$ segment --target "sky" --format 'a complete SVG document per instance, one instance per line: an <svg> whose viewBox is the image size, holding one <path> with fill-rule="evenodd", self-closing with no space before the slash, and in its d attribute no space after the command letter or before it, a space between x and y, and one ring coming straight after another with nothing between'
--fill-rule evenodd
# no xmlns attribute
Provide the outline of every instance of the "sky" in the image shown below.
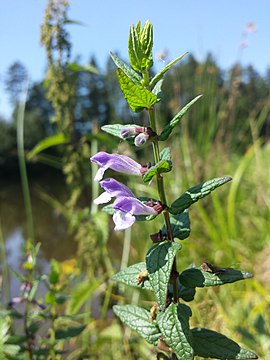
<svg viewBox="0 0 270 360"><path fill-rule="evenodd" d="M138 0L134 1L122 0L70 0L69 18L81 22L84 26L68 25L66 29L70 32L72 45L72 54L74 58L79 55L82 64L86 64L91 55L95 55L99 66L103 69L110 51L117 52L123 59L127 59L127 42L129 26L141 20L142 23L149 19L154 26L154 55L167 50L170 61L188 50L198 60L203 60L209 51L213 54L219 66L225 70L240 61L244 65L252 64L262 76L270 65L270 28L269 24L270 0L166 0ZM16 61L22 62L26 67L32 81L39 81L44 77L46 69L46 61L45 50L41 47L39 39L40 33L40 26L43 20L47 0L0 0L1 7L0 16L0 114L7 118L11 115L11 108L4 87L4 81L8 67Z"/></svg>

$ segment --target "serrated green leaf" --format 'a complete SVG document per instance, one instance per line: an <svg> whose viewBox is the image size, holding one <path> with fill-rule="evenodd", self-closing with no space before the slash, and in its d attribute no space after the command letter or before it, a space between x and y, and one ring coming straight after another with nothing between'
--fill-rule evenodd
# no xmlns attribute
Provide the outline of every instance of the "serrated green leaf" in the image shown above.
<svg viewBox="0 0 270 360"><path fill-rule="evenodd" d="M139 333L146 341L156 346L161 335L161 334L157 325L155 321L150 321L150 312L147 310L138 306L132 305L125 305L121 306L116 304L113 308L114 313L119 317L121 321L132 329Z"/></svg>
<svg viewBox="0 0 270 360"><path fill-rule="evenodd" d="M159 140L162 141L167 140L173 129L180 121L181 119L189 109L198 99L202 97L202 95L200 95L198 96L192 100L180 110L170 122L171 123L167 124L158 137Z"/></svg>
<svg viewBox="0 0 270 360"><path fill-rule="evenodd" d="M153 64L152 56L153 38L153 27L148 20L146 22L141 30L141 24L142 23L138 22L137 26L131 25L129 34L128 43L128 50L130 63L133 69L137 71L141 71L149 69Z"/></svg>
<svg viewBox="0 0 270 360"><path fill-rule="evenodd" d="M117 68L120 68L136 85L141 84L141 83L143 79L138 73L131 68L124 62L115 54L111 52L110 55L115 64Z"/></svg>
<svg viewBox="0 0 270 360"><path fill-rule="evenodd" d="M195 186L189 189L184 193L176 200L172 203L170 208L169 209L170 213L175 215L179 214L196 202L200 199L208 195L214 190L218 187L232 180L233 179L229 176L223 176L225 177L215 178Z"/></svg>
<svg viewBox="0 0 270 360"><path fill-rule="evenodd" d="M162 79L165 74L170 68L184 57L187 53L188 52L186 52L172 61L168 64L157 74L151 79L150 83L150 87L154 86L160 79Z"/></svg>
<svg viewBox="0 0 270 360"><path fill-rule="evenodd" d="M166 241L156 245L149 250L146 256L146 264L148 272L149 281L155 293L158 305L162 310L165 308L167 296L167 291L172 267L175 255L182 248L181 244L174 242L170 242Z"/></svg>
<svg viewBox="0 0 270 360"><path fill-rule="evenodd" d="M253 274L230 268L223 268L223 273L215 273L202 270L199 266L194 268L186 269L181 273L179 277L180 281L184 286L191 287L205 287L212 286L223 285L227 283L232 283L241 280L247 279L253 277Z"/></svg>
<svg viewBox="0 0 270 360"><path fill-rule="evenodd" d="M206 358L212 358L226 360L235 360L254 359L258 359L258 357L255 353L240 347L237 343L223 335L214 331L203 328L195 328L191 330L193 338L193 346L195 355L200 356Z"/></svg>
<svg viewBox="0 0 270 360"><path fill-rule="evenodd" d="M133 128L141 127L141 125L131 124L121 125L123 124L115 124L111 125L105 125L101 127L101 130L119 138L123 140L121 134L121 130L124 128L130 127ZM124 140L128 140L129 139L124 139Z"/></svg>
<svg viewBox="0 0 270 360"><path fill-rule="evenodd" d="M58 340L65 340L70 338L75 337L81 334L86 327L85 325L81 326L73 327L69 327L66 329L60 329L56 330L55 334L55 338Z"/></svg>
<svg viewBox="0 0 270 360"><path fill-rule="evenodd" d="M170 304L170 306L166 309L164 313L159 313L157 319L157 323L162 334L165 340L168 345L176 354L178 359L185 360L193 360L194 356L192 345L192 336L189 327L189 318L191 315L191 311L189 307L183 304Z"/></svg>
<svg viewBox="0 0 270 360"><path fill-rule="evenodd" d="M136 278L142 271L146 270L146 263L144 262L139 262L141 263L134 264L123 270L114 275L113 275L112 279L118 282L131 286L138 288L149 290L153 291L153 290L148 278L147 278L139 284L136 280Z"/></svg>
<svg viewBox="0 0 270 360"><path fill-rule="evenodd" d="M147 20L144 25L141 31L140 32L140 41L144 55L148 58L152 58L153 39L153 25Z"/></svg>
<svg viewBox="0 0 270 360"><path fill-rule="evenodd" d="M178 215L174 215L170 217L170 221L173 237L183 240L190 236L190 222L189 217L188 210L186 210ZM165 225L164 224L161 230L163 235L166 236L167 234L167 229Z"/></svg>
<svg viewBox="0 0 270 360"><path fill-rule="evenodd" d="M172 167L172 162L169 160L161 160L156 164L150 167L143 177L143 182L146 183L150 181L155 175L168 172L171 171Z"/></svg>
<svg viewBox="0 0 270 360"><path fill-rule="evenodd" d="M136 28L134 25L130 25L130 29L128 41L128 51L130 63L133 69L137 71L141 71L141 68L143 56L143 51L141 45L139 35L140 37L140 23L139 21Z"/></svg>
<svg viewBox="0 0 270 360"><path fill-rule="evenodd" d="M160 159L163 160L171 160L171 151L169 147L166 147L162 149L160 153Z"/></svg>
<svg viewBox="0 0 270 360"><path fill-rule="evenodd" d="M136 84L131 80L129 78L119 67L117 70L117 74L120 86L121 89L126 100L132 111L136 112L140 112L144 109L147 108L147 109L157 102L157 96L142 86L143 85Z"/></svg>

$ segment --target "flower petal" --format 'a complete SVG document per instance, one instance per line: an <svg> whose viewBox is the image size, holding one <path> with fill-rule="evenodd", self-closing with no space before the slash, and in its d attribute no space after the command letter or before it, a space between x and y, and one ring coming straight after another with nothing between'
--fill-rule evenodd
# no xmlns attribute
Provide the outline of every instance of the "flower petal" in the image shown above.
<svg viewBox="0 0 270 360"><path fill-rule="evenodd" d="M104 173L107 168L103 167L102 167L98 169L96 174L94 178L95 183L96 182L100 182L98 181L102 180Z"/></svg>
<svg viewBox="0 0 270 360"><path fill-rule="evenodd" d="M138 199L137 198L129 197L118 197L113 204L113 208L116 210L120 210L120 211L125 213L129 213L132 215L142 215L157 214L157 212L154 208L147 205L146 205Z"/></svg>
<svg viewBox="0 0 270 360"><path fill-rule="evenodd" d="M135 197L131 190L126 186L120 182L112 178L108 178L100 182L101 187L108 193L112 196L110 197L118 197L122 196L129 197Z"/></svg>
<svg viewBox="0 0 270 360"><path fill-rule="evenodd" d="M95 181L101 180L106 169L110 168L115 171L123 173L141 176L141 172L142 166L138 163L132 159L125 155L111 154L104 152L99 152L90 158L91 161L97 163L100 167L95 177Z"/></svg>
<svg viewBox="0 0 270 360"><path fill-rule="evenodd" d="M125 213L121 211L116 211L116 212L113 216L113 220L115 224L115 226L114 230L118 230L119 231L124 230L132 226L136 219L135 216L134 216L129 213Z"/></svg>
<svg viewBox="0 0 270 360"><path fill-rule="evenodd" d="M101 204L108 203L112 198L112 197L109 193L105 191L106 192L104 192L99 196L95 199L93 200L94 204L98 205Z"/></svg>

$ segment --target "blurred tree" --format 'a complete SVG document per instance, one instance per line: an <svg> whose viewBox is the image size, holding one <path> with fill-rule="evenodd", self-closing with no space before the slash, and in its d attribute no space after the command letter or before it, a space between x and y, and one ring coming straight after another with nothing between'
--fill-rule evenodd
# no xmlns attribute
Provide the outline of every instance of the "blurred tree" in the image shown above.
<svg viewBox="0 0 270 360"><path fill-rule="evenodd" d="M108 101L108 93L105 79L104 75L99 72L97 73L83 71L79 72L77 92L78 101L77 102L75 112L77 120L76 127L82 134L89 133L93 121L97 121L99 125L102 125L109 122L109 111L110 109ZM89 64L98 70L98 66L94 55L90 60Z"/></svg>
<svg viewBox="0 0 270 360"><path fill-rule="evenodd" d="M23 88L26 84L27 78L28 78L28 74L26 68L21 62L17 61L16 61L8 68L5 80L6 91L8 92L10 100L10 101L14 106L19 101Z"/></svg>

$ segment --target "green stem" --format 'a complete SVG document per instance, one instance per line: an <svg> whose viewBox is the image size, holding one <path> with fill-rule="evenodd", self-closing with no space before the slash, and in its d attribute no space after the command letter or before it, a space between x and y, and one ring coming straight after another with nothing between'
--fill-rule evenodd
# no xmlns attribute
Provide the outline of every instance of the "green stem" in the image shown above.
<svg viewBox="0 0 270 360"><path fill-rule="evenodd" d="M162 174L157 174L157 183L159 198L163 205L167 206L166 196L164 183ZM167 231L168 241L174 242L173 235L171 227L170 216L169 212L165 206L165 210L163 211L163 215ZM160 160L160 155L158 141L156 137L152 142L153 151L155 163L158 163ZM156 123L155 112L152 106L149 110L149 116L151 129L156 133L157 128L156 127ZM178 293L178 289L176 280L173 280L173 297L176 304L179 300ZM176 257L174 260L172 268L172 272L176 274L177 270Z"/></svg>
<svg viewBox="0 0 270 360"><path fill-rule="evenodd" d="M23 94L23 99L20 104L18 112L17 123L17 146L19 165L21 179L23 195L26 213L27 225L27 230L28 238L32 244L34 241L34 230L32 210L30 194L26 165L24 149L24 121L25 107L27 95L27 86Z"/></svg>

